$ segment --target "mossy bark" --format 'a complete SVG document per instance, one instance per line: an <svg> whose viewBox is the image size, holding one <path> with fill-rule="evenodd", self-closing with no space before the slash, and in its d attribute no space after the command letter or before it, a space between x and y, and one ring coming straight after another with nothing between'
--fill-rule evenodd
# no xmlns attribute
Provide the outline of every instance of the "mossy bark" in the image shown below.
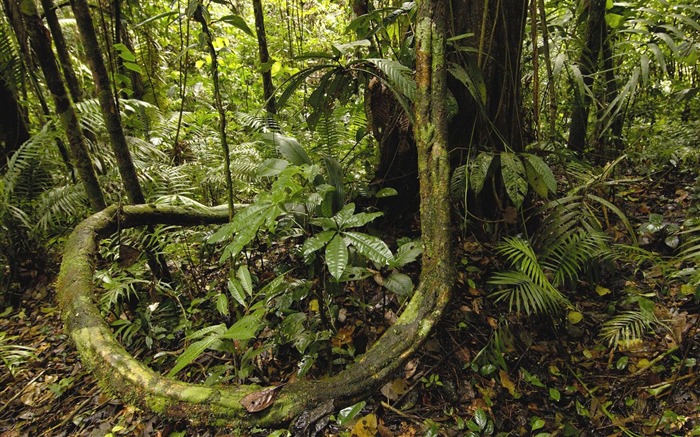
<svg viewBox="0 0 700 437"><path fill-rule="evenodd" d="M399 318L357 362L338 374L321 380L290 382L278 391L278 396L269 408L257 413L248 413L240 402L246 395L265 389L255 385L209 387L186 383L162 376L135 359L117 342L94 302L93 285L93 261L100 238L116 228L117 224L122 228L154 224L189 225L207 223L224 223L228 218L228 211L220 209L200 209L146 205L111 207L83 221L68 238L57 286L59 302L68 332L75 342L83 360L105 388L125 401L171 417L186 417L196 422L243 428L280 424L322 405L338 408L360 400L401 367L426 339L446 306L454 280L450 231L450 214L448 192L449 168L446 143L444 43L444 1L421 2L419 10L419 47L418 79L421 96L417 104L417 128L422 206L421 211L423 238L425 248L421 281L406 308Z"/></svg>
<svg viewBox="0 0 700 437"><path fill-rule="evenodd" d="M32 0L23 0L19 3L31 44L46 80L46 84L52 95L59 118L68 138L73 164L77 170L93 211L99 211L105 207L105 199L96 176L75 109L66 91L48 36L48 32L44 26L35 4Z"/></svg>

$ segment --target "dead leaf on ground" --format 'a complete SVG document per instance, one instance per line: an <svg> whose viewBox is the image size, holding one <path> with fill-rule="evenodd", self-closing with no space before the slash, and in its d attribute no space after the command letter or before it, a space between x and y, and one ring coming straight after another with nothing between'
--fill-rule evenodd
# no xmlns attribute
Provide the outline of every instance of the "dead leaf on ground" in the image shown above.
<svg viewBox="0 0 700 437"><path fill-rule="evenodd" d="M259 412L269 407L274 401L283 385L280 385L275 387L270 387L260 391L252 393L242 398L240 402L248 412Z"/></svg>
<svg viewBox="0 0 700 437"><path fill-rule="evenodd" d="M375 414L371 413L359 419L353 428L351 432L351 437L373 437L377 434L378 430L378 423L377 418Z"/></svg>

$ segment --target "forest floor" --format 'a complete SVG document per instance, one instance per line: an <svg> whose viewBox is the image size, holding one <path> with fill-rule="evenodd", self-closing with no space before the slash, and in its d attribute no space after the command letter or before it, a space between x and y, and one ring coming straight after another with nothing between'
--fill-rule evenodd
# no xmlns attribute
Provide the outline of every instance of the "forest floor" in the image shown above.
<svg viewBox="0 0 700 437"><path fill-rule="evenodd" d="M322 435L370 436L479 435L605 436L618 435L700 435L700 333L699 306L694 297L679 286L665 282L661 269L655 266L637 271L607 273L595 283L581 283L584 292L569 296L584 319L575 323L564 314L560 319L505 317L487 296L487 273L501 267L492 249L469 239L460 240L459 260L472 268L462 270L451 306L429 341L403 370L353 411L334 415L323 427ZM0 437L31 436L214 436L239 435L231 430L193 426L183 420L173 421L133 408L107 396L82 366L72 342L64 334L51 283L25 291L21 309L9 309L0 315L0 331L9 341L0 344L32 347L33 356L19 366L0 366ZM609 316L623 289L636 286L644 296L653 296L656 315L667 322L640 342L612 349L599 337L600 325ZM649 213L661 213L666 222L682 224L690 201L685 181L663 178L655 183L641 181L626 188L617 199L629 203L625 210L636 227L649 221ZM498 325L508 322L512 338L501 339L507 368L473 364L476 356L494 336ZM659 241L645 241L651 246Z"/></svg>

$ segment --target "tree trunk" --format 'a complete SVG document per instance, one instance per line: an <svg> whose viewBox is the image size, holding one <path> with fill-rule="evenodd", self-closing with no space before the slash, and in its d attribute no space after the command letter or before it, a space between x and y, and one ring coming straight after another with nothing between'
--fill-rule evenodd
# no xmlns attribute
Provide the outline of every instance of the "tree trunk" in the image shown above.
<svg viewBox="0 0 700 437"><path fill-rule="evenodd" d="M106 208L104 196L100 187L89 155L75 110L66 92L50 42L47 36L48 32L44 27L33 0L22 0L20 6L32 47L36 54L55 104L58 115L68 138L74 165L84 186L93 211L98 211Z"/></svg>
<svg viewBox="0 0 700 437"><path fill-rule="evenodd" d="M71 4L91 69L97 92L100 105L107 130L109 134L111 145L117 161L117 165L130 203L137 204L145 203L145 199L142 191L122 127L120 116L112 90L109 77L99 45L92 20L86 0L71 0Z"/></svg>
<svg viewBox="0 0 700 437"><path fill-rule="evenodd" d="M284 387L236 386L209 386L189 384L159 375L132 357L118 343L94 302L93 289L94 259L100 238L115 229L155 223L188 225L227 222L228 211L147 205L112 207L85 220L74 230L66 244L57 286L59 303L68 332L76 344L83 361L110 392L131 403L148 408L169 417L187 417L197 422L243 428L274 425L289 421L303 413L305 428L312 422L360 399L397 371L425 341L447 305L454 282L448 189L450 168L447 150L445 65L444 61L446 0L419 1L418 24L418 98L416 108L419 120L417 127L421 192L421 215L424 249L421 281L397 322L384 333L368 351L341 373L324 379L288 382ZM269 406L256 413L248 413L240 403L246 395L257 394L261 397L273 393L277 394Z"/></svg>
<svg viewBox="0 0 700 437"><path fill-rule="evenodd" d="M10 89L6 80L0 79L0 102L4 102L0 106L0 170L6 165L5 160L10 156L26 141L30 138L27 117L18 101L14 90Z"/></svg>
<svg viewBox="0 0 700 437"><path fill-rule="evenodd" d="M119 172L130 203L135 204L144 204L145 200L122 126L119 111L112 91L108 73L104 62L86 0L71 0L71 4L90 65L106 127L110 137L110 142L115 155ZM146 248L146 252L149 266L155 277L168 282L173 281L166 263L155 244Z"/></svg>
<svg viewBox="0 0 700 437"><path fill-rule="evenodd" d="M468 46L478 49L478 53L462 56L457 53L454 60L473 76L479 74L483 77L485 86L485 101L471 93L463 84L454 79L450 79L450 88L458 103L459 111L450 124L450 139L455 148L453 152L453 162L464 162L468 150L480 149L519 152L524 147L521 93L521 56L528 2L524 0L505 1L501 0L452 0L453 36L469 33L474 35L463 40Z"/></svg>
<svg viewBox="0 0 700 437"><path fill-rule="evenodd" d="M599 60L602 48L605 25L605 14L606 0L590 0L587 6L588 18L586 30L585 41L580 58L577 64L583 81L574 84L574 96L568 145L569 149L580 156L584 151L588 127L589 107L591 103L591 90L594 80L594 76L598 69Z"/></svg>
<svg viewBox="0 0 700 437"><path fill-rule="evenodd" d="M52 0L41 0L42 7L52 36L65 81L74 103L82 101L82 90L79 83L71 62L70 56L62 30L56 14L56 7Z"/></svg>
<svg viewBox="0 0 700 437"><path fill-rule="evenodd" d="M255 24L258 43L260 62L263 68L262 74L263 84L263 94L266 109L269 114L276 114L276 105L274 95L274 88L271 75L271 66L267 65L270 60L268 50L264 19L264 12L261 0L253 0L253 4L255 19Z"/></svg>
<svg viewBox="0 0 700 437"><path fill-rule="evenodd" d="M226 113L221 96L218 66L218 58L217 53L213 45L212 35L207 22L202 11L203 6L199 5L194 12L192 18L201 24L202 30L205 35L208 48L211 59L211 71L214 90L215 105L219 116L219 131L223 154L225 178L227 191L227 201L229 209L229 215L231 219L234 213L233 184L230 168L230 153L227 140L226 125L227 127Z"/></svg>

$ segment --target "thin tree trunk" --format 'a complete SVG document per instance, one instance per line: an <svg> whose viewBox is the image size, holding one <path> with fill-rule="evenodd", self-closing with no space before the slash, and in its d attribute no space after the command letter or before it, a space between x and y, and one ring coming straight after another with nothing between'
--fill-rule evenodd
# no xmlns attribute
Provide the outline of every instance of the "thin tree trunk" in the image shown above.
<svg viewBox="0 0 700 437"><path fill-rule="evenodd" d="M71 4L90 65L106 127L110 137L110 142L115 155L119 172L130 203L135 204L141 204L146 203L121 123L120 115L115 98L112 92L109 77L95 31L86 0L71 0ZM156 244L145 247L149 266L155 277L168 282L173 281L164 258L160 255Z"/></svg>
<svg viewBox="0 0 700 437"><path fill-rule="evenodd" d="M52 0L41 0L42 7L52 36L65 81L74 103L82 101L82 90L79 83L71 62L70 56L64 36L60 24L56 15L56 7Z"/></svg>
<svg viewBox="0 0 700 437"><path fill-rule="evenodd" d="M605 102L608 106L616 100L619 94L619 84L615 72L614 54L610 37L610 29L606 22L604 25L604 35L602 51L603 63L603 67L605 74ZM602 141L602 150L599 150L600 154L607 160L613 158L622 152L623 147L622 138L622 131L624 123L624 115L621 110L610 111L610 115L614 119L605 125L609 126L610 131L607 136L605 132L601 132ZM606 147L609 143L612 147Z"/></svg>
<svg viewBox="0 0 700 437"><path fill-rule="evenodd" d="M22 0L20 6L32 47L36 54L55 104L56 110L68 137L73 163L77 169L78 173L87 193L93 211L103 210L106 206L103 194L98 182L82 133L77 115L68 96L49 40L47 36L48 32L40 18L33 0Z"/></svg>
<svg viewBox="0 0 700 437"><path fill-rule="evenodd" d="M416 62L416 74L417 96L415 107L414 135L418 152L418 168L420 184L420 203L422 239L424 247L422 277L434 274L433 269L440 270L445 279L445 284L452 284L454 275L452 257L450 205L449 199L450 173L450 163L448 149L447 65L446 54L448 0L423 0L418 3Z"/></svg>
<svg viewBox="0 0 700 437"><path fill-rule="evenodd" d="M229 211L229 217L232 218L234 213L233 190L233 184L230 169L230 154L227 139L226 128L227 124L226 117L226 112L222 100L220 90L220 84L218 70L218 57L212 42L212 35L209 29L208 24L202 12L202 7L200 4L194 12L193 16L194 20L200 23L207 39L207 43L211 59L211 71L214 90L215 105L219 116L219 131L223 154L224 154L224 168L227 191L227 199Z"/></svg>
<svg viewBox="0 0 700 437"><path fill-rule="evenodd" d="M531 24L530 28L531 32L532 50L533 76L533 92L533 119L535 140L539 140L540 136L540 119L539 66L538 34L537 30L538 26L538 17L536 0L530 0L530 14Z"/></svg>
<svg viewBox="0 0 700 437"><path fill-rule="evenodd" d="M588 126L589 108L591 101L590 91L594 81L594 75L598 70L599 59L601 54L605 21L605 12L606 0L590 0L588 7L588 21L586 30L585 41L580 58L577 64L581 74L583 83L574 84L574 98L568 143L568 147L578 155L583 155Z"/></svg>
<svg viewBox="0 0 700 437"><path fill-rule="evenodd" d="M555 80L553 70L550 53L549 38L547 24L546 10L545 9L544 0L531 0L533 2L538 1L538 5L540 16L540 20L543 43L545 65L547 72L547 92L549 99L549 111L548 120L549 124L548 131L548 137L553 140L556 136L556 121L558 108L556 96Z"/></svg>
<svg viewBox="0 0 700 437"><path fill-rule="evenodd" d="M258 43L260 64L263 66L262 76L263 82L263 94L266 109L269 114L276 114L276 104L274 96L274 88L271 73L271 66L267 65L270 60L268 50L264 19L264 12L261 0L253 0L253 6L255 18L255 24Z"/></svg>
<svg viewBox="0 0 700 437"><path fill-rule="evenodd" d="M111 145L117 161L117 165L130 203L137 204L145 203L145 199L142 191L123 130L118 109L112 92L108 73L96 35L94 25L91 18L86 0L71 0L71 4L80 33L98 94L98 98L107 130L109 134Z"/></svg>

